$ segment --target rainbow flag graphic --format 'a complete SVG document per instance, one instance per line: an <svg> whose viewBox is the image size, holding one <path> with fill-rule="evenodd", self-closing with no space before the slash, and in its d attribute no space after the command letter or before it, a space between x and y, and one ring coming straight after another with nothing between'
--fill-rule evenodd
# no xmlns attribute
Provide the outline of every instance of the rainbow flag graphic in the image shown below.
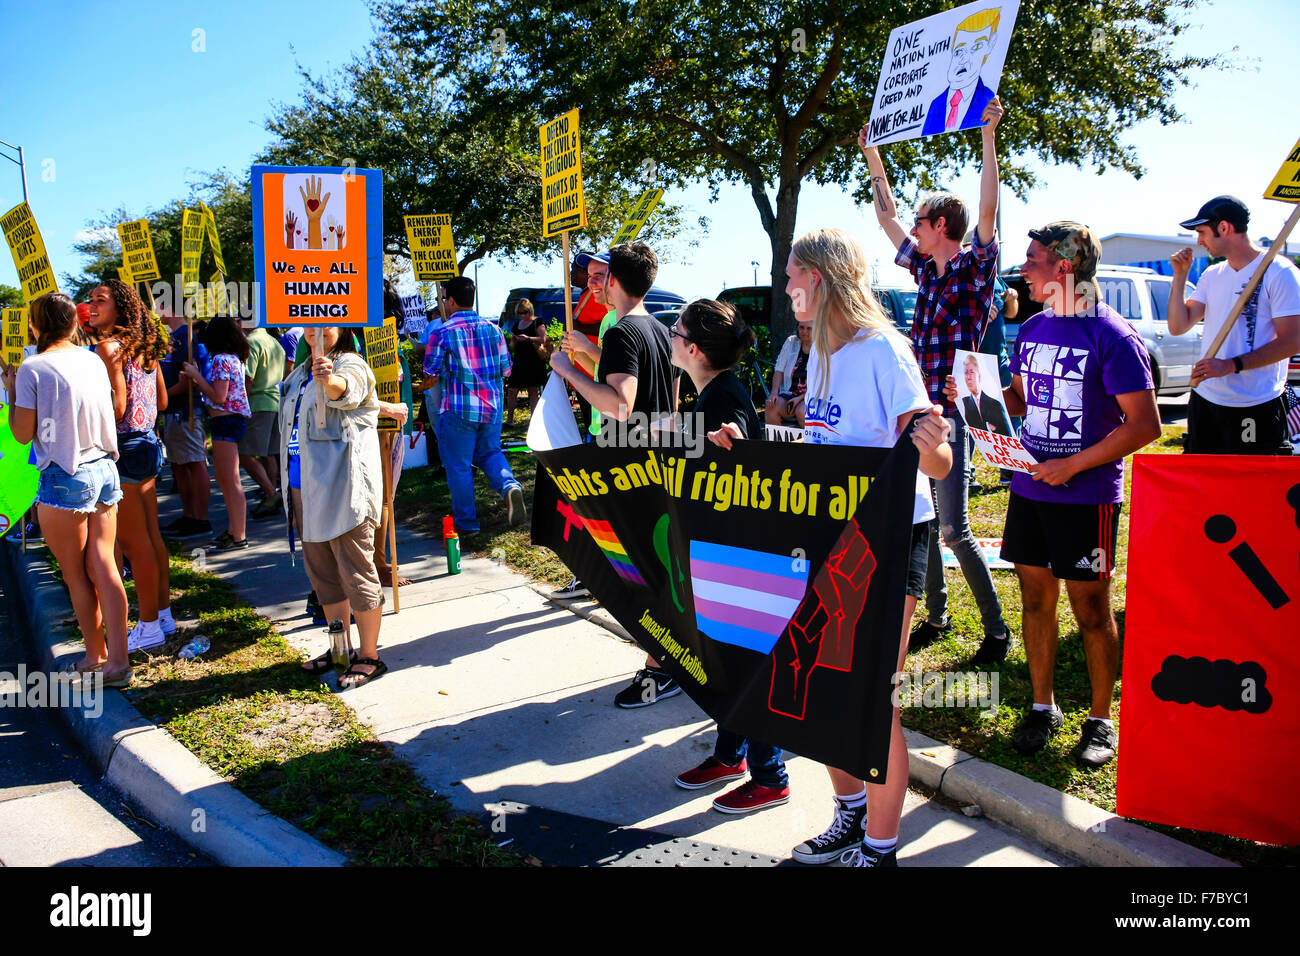
<svg viewBox="0 0 1300 956"><path fill-rule="evenodd" d="M617 574L629 583L645 586L645 582L631 561L626 550L614 533L609 523L585 517L585 527L597 545L612 565Z"/></svg>
<svg viewBox="0 0 1300 956"><path fill-rule="evenodd" d="M769 654L802 600L807 587L808 562L795 560L790 556L692 540L690 544L691 579L698 628L714 640Z"/></svg>

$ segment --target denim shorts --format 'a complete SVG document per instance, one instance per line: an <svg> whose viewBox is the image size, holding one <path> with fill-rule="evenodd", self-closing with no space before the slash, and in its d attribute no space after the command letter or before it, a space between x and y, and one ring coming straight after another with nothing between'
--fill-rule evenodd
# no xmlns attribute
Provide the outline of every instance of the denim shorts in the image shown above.
<svg viewBox="0 0 1300 956"><path fill-rule="evenodd" d="M117 504L122 498L118 469L114 461L108 457L84 463L71 475L52 462L41 472L38 485L37 503L64 510L90 514L96 513L99 504L110 506Z"/></svg>
<svg viewBox="0 0 1300 956"><path fill-rule="evenodd" d="M160 443L152 432L144 431L120 433L118 437L119 455L117 466L121 482L136 484L155 479L161 467L162 451Z"/></svg>
<svg viewBox="0 0 1300 956"><path fill-rule="evenodd" d="M211 416L209 420L212 438L215 441L225 441L238 443L243 439L249 421L247 417L237 414Z"/></svg>

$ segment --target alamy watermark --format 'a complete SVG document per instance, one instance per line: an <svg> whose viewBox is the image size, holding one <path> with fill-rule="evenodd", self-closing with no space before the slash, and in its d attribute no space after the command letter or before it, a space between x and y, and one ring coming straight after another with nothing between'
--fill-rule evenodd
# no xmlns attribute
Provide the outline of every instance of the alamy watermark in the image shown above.
<svg viewBox="0 0 1300 956"><path fill-rule="evenodd" d="M18 664L16 673L0 670L0 707L67 708L83 710L87 717L98 718L103 712L103 674L98 672L88 674L76 673L47 673L40 671L29 672L25 664Z"/></svg>
<svg viewBox="0 0 1300 956"><path fill-rule="evenodd" d="M669 415L655 416L639 412L630 412L625 421L606 414L602 416L600 431L596 437L596 443L602 448L678 448L683 450L685 458L698 458L702 456L707 439L703 415L699 413L673 413Z"/></svg>
<svg viewBox="0 0 1300 956"><path fill-rule="evenodd" d="M893 676L894 691L891 698L893 706L930 707L939 708L970 707L989 712L996 711L1000 702L1000 672L923 671L918 664L913 670L896 672Z"/></svg>

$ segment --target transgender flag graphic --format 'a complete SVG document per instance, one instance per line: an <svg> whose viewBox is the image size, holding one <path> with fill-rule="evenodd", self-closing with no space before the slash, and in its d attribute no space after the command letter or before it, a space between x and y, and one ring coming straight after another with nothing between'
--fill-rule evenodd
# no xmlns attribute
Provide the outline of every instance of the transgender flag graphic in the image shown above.
<svg viewBox="0 0 1300 956"><path fill-rule="evenodd" d="M806 591L808 575L807 562L783 555L691 540L690 545L691 580L698 628L714 640L769 654L797 609Z"/></svg>

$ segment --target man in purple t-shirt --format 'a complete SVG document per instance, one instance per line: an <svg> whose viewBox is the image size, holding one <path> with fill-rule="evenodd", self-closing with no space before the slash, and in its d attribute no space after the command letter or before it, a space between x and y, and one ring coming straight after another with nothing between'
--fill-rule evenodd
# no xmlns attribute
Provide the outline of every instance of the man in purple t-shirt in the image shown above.
<svg viewBox="0 0 1300 956"><path fill-rule="evenodd" d="M1083 765L1102 766L1114 757L1117 735L1110 716L1119 657L1118 629L1110 607L1110 581L1115 565L1117 529L1123 498L1123 458L1161 436L1149 356L1137 331L1096 295L1095 274L1102 248L1088 227L1074 222L1055 222L1034 231L1021 274L1033 298L1044 303L1043 312L1023 322L1011 360L1012 386L1004 391L1010 413L1025 416L1020 440L1038 461L1031 474L1017 473L1013 478L1001 556L1016 565L1022 596L1022 629L1035 703L1013 737L1013 746L1025 755L1041 749L1064 721L1052 692L1058 638L1056 612L1061 580L1065 580L1068 597L1081 632L1092 690L1092 707L1074 754Z"/></svg>

